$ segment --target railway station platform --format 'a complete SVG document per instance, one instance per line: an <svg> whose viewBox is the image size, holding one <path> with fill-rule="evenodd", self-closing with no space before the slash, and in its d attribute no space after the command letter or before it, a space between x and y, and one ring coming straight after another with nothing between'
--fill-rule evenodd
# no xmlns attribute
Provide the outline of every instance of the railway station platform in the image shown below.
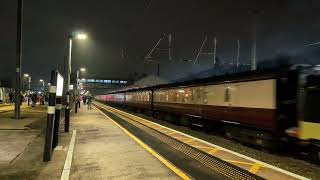
<svg viewBox="0 0 320 180"><path fill-rule="evenodd" d="M51 169L49 167L41 173L39 177L40 179L45 178L57 178L57 173L61 173L61 179L180 179L177 175L164 164L152 155L147 149L137 142L125 131L117 126L118 125L94 107L89 111L86 106L82 105L77 114L74 114L70 124L72 136L69 145L62 141L57 148L58 148L68 151L65 160L61 157L56 157L64 155L55 155L56 151L54 153L52 161L49 162ZM59 161L64 160L63 168L58 168L56 172L52 170L55 166L55 164L61 167L61 162L56 162ZM61 147L61 144L67 145Z"/></svg>

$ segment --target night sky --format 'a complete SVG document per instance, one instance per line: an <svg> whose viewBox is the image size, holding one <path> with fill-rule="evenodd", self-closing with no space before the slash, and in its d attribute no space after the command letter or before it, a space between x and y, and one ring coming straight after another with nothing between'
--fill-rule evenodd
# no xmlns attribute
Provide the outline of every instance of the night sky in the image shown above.
<svg viewBox="0 0 320 180"><path fill-rule="evenodd" d="M217 36L218 44L217 55L221 61L228 62L234 61L236 54L237 40L241 40L240 61L250 63L251 50L252 16L249 11L260 10L257 19L257 60L272 59L280 54L295 56L306 53L315 64L320 46L308 47L303 46L309 43L320 41L320 0L314 0L177 0L107 0L103 1L81 0L24 0L23 45L22 69L23 73L31 73L34 79L44 78L48 80L50 70L54 68L62 68L64 57L67 53L67 35L74 30L81 30L88 33L88 39L84 41L75 40L73 50L73 69L82 66L88 67L88 76L127 78L129 74L134 72L154 74L157 66L153 63L145 63L144 58L157 41L162 33L172 33L173 62L169 62L166 54L155 54L156 60L161 63L161 76L170 79L174 79L184 76L188 73L204 69L212 65L212 61L206 56L199 59L200 66L192 68L192 62L181 62L180 59L194 59L203 39L206 33L211 37ZM16 0L0 0L0 78L14 77L15 65L16 18ZM121 51L123 47L126 58L121 58ZM165 48L168 42L164 41L159 46ZM207 46L212 47L212 38Z"/></svg>

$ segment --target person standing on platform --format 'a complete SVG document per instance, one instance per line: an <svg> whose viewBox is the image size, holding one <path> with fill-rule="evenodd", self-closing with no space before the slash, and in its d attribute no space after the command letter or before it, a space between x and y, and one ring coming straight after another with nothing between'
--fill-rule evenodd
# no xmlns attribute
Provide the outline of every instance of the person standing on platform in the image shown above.
<svg viewBox="0 0 320 180"><path fill-rule="evenodd" d="M35 107L37 101L37 97L36 93L33 93L31 99L32 97L32 107Z"/></svg>
<svg viewBox="0 0 320 180"><path fill-rule="evenodd" d="M87 101L87 95L85 93L83 96L83 104L86 105Z"/></svg>
<svg viewBox="0 0 320 180"><path fill-rule="evenodd" d="M78 108L80 108L80 99L79 94L76 94L75 97L75 104L76 102L75 106Z"/></svg>
<svg viewBox="0 0 320 180"><path fill-rule="evenodd" d="M88 110L91 110L93 108L91 106L92 102L92 98L91 94L88 94L87 99Z"/></svg>
<svg viewBox="0 0 320 180"><path fill-rule="evenodd" d="M24 102L24 97L22 93L20 93L20 105L22 105L23 100Z"/></svg>
<svg viewBox="0 0 320 180"><path fill-rule="evenodd" d="M9 96L10 106L13 102L13 93L11 92L9 92Z"/></svg>

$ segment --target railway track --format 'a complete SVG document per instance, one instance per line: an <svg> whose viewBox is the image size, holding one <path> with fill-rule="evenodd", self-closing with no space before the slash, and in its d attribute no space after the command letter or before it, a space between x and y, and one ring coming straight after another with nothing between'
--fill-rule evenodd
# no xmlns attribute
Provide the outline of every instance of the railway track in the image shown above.
<svg viewBox="0 0 320 180"><path fill-rule="evenodd" d="M229 179L309 179L304 177L255 159L219 146L189 135L164 126L134 115L109 106L97 102L93 103L100 109L102 109L122 119L144 131L148 134L156 138L182 153L198 161L213 170L216 171Z"/></svg>

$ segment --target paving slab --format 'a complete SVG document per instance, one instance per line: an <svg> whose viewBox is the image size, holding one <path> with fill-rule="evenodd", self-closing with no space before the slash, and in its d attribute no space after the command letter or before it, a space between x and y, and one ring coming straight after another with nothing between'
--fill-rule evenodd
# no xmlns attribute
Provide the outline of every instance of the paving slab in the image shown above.
<svg viewBox="0 0 320 180"><path fill-rule="evenodd" d="M24 118L18 120L13 118L13 111L2 113L0 115L0 145L1 143L0 150L0 166L10 165L17 157L23 153L31 142L35 140L43 130L43 126L42 128L40 124L44 124L46 114L45 111L45 107L40 106L32 108L30 107L24 106L21 112Z"/></svg>

